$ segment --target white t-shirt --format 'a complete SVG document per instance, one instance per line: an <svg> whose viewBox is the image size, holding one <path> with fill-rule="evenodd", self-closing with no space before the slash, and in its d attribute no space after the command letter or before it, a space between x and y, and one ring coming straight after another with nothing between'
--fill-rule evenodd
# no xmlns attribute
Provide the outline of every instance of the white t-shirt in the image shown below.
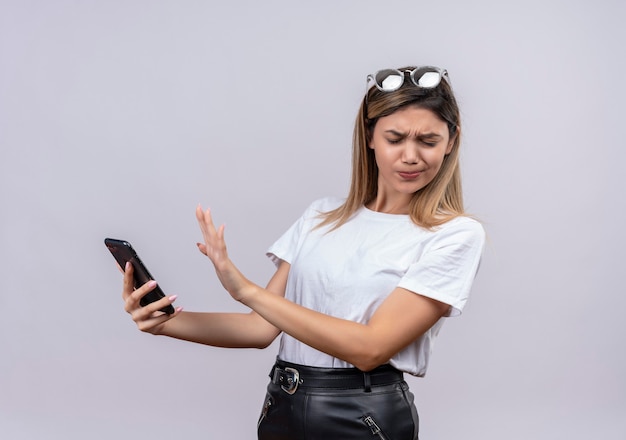
<svg viewBox="0 0 626 440"><path fill-rule="evenodd" d="M397 286L450 305L448 316L458 316L465 305L481 258L485 237L481 224L469 217L458 217L430 232L414 224L409 216L380 213L362 207L341 227L331 232L329 227L313 229L321 220L318 214L337 208L344 200L333 198L326 198L313 202L297 222L268 249L267 255L278 265L281 259L291 264L285 294L286 298L303 306L328 315L366 324L378 307ZM443 322L443 317L423 335L391 359L390 363L400 370L418 376L425 374L435 339ZM311 366L340 368L353 367L349 363L319 351L283 333L278 356L285 361Z"/></svg>

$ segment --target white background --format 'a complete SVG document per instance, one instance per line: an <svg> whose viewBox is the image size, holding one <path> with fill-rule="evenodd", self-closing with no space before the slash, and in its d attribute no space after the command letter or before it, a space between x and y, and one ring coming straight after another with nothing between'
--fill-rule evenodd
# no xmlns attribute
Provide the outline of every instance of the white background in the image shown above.
<svg viewBox="0 0 626 440"><path fill-rule="evenodd" d="M626 9L622 1L350 1L32 1L0 1L0 427L2 439L208 438L252 439L276 345L264 351L216 349L142 334L122 310L121 277L102 241L106 235L131 241L167 293L179 293L178 304L189 310L245 310L221 290L208 261L194 247L200 236L193 213L197 203L212 207L219 223L225 222L231 256L247 276L263 285L274 270L264 251L317 197L347 194L352 126L368 72L415 63L447 67L464 115L463 170L467 209L483 221L490 239L469 307L461 318L450 319L443 330L425 379L409 378L421 416L421 439L626 439L626 366L623 274L624 270L624 129Z"/></svg>

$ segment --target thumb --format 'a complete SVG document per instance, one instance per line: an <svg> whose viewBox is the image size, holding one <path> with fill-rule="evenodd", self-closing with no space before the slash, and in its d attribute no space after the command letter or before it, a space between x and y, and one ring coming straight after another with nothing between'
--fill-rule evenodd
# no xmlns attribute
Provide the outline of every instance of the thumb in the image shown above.
<svg viewBox="0 0 626 440"><path fill-rule="evenodd" d="M200 252L206 256L207 254L206 246L204 244L200 243L196 243L197 246Z"/></svg>

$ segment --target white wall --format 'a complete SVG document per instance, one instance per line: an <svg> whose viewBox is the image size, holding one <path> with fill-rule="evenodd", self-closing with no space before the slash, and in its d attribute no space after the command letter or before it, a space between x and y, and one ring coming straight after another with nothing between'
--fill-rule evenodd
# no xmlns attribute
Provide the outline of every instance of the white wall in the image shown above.
<svg viewBox="0 0 626 440"><path fill-rule="evenodd" d="M274 269L263 253L315 197L346 194L352 124L368 73L384 67L426 63L448 68L464 115L464 183L468 209L484 221L490 240L468 310L445 326L426 379L409 379L417 398L424 439L623 439L626 434L624 286L617 280L624 264L623 103L625 96L624 3L617 1L410 1L261 2L157 1L0 1L0 349L0 424L3 439L197 438L253 439L267 376L277 349L233 351L203 347L139 333L121 308L121 279L102 241L106 235L131 240L167 293L177 293L186 310L245 310L220 289L208 261L194 248L199 236L193 213L198 201L213 208L218 221L226 223L231 256L251 279L263 284Z"/></svg>

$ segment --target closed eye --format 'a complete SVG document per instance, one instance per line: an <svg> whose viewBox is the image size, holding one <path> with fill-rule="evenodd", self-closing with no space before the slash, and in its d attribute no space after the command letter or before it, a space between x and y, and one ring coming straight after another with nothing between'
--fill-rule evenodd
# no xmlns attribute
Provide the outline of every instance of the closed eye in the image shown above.
<svg viewBox="0 0 626 440"><path fill-rule="evenodd" d="M419 136L418 139L421 143L427 146L432 147L436 146L442 139L442 137L441 136L432 134L432 135Z"/></svg>
<svg viewBox="0 0 626 440"><path fill-rule="evenodd" d="M406 138L406 134L393 129L392 129L385 131L385 138L387 142L391 145L395 145L399 144Z"/></svg>

